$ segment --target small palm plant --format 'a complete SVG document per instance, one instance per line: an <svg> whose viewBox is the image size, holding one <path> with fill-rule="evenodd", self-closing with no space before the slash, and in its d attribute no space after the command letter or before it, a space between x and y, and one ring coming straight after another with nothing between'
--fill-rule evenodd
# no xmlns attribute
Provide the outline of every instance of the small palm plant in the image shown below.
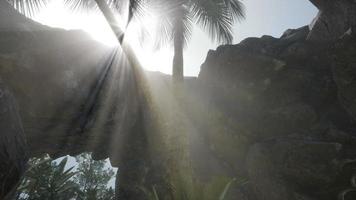
<svg viewBox="0 0 356 200"><path fill-rule="evenodd" d="M241 186L247 183L247 179L242 179L238 181L236 178L216 177L212 181L208 183L204 183L189 181L188 182L184 181L180 181L173 186L173 193L174 199L181 200L227 200L228 196L228 193L234 183L235 186ZM146 195L148 200L160 200L158 193L154 185L151 190L144 188L142 188Z"/></svg>

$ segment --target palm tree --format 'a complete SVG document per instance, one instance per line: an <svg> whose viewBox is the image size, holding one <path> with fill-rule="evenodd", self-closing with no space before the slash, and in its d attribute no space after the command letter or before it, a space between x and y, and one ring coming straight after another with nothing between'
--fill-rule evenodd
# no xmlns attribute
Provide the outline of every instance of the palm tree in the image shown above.
<svg viewBox="0 0 356 200"><path fill-rule="evenodd" d="M193 22L200 26L207 31L212 39L220 43L231 43L233 39L232 31L232 27L235 21L245 17L243 6L240 0L150 0L152 1L144 0L62 0L69 6L74 9L92 9L97 6L105 17L120 44L122 44L124 36L124 32L119 26L119 24L111 8L122 10L126 2L129 4L128 9L129 10L127 24L128 25L134 16L139 15L143 9L141 9L145 3L150 2L158 3L160 9L155 13L160 15L156 18L159 20L157 34L158 35L157 46L169 43L174 45L174 54L172 72L174 81L181 82L183 79L183 50L190 38ZM21 12L30 15L36 12L42 6L46 5L50 0L8 0L11 4Z"/></svg>
<svg viewBox="0 0 356 200"><path fill-rule="evenodd" d="M174 82L182 82L183 78L183 50L190 37L193 23L198 25L208 32L209 36L214 40L220 43L231 43L233 39L232 31L232 27L235 21L243 19L245 15L243 4L238 0L162 0L161 5L158 7L160 16L156 18L159 20L157 34L158 38L157 43L158 47L167 43L172 44L174 48L173 69L172 73Z"/></svg>

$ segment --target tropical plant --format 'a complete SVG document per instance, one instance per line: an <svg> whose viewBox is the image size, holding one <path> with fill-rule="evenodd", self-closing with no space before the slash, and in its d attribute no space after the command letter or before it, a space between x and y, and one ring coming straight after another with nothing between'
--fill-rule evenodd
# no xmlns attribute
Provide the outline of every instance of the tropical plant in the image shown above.
<svg viewBox="0 0 356 200"><path fill-rule="evenodd" d="M17 191L16 199L36 200L47 199L65 200L73 198L77 195L77 188L75 183L73 182L72 177L76 174L73 171L73 167L66 169L67 157L63 159L58 163L53 161L47 156L39 158L34 158L29 161L30 168L26 172Z"/></svg>
<svg viewBox="0 0 356 200"><path fill-rule="evenodd" d="M112 188L108 186L109 181L113 178L115 174L113 170L106 166L106 161L95 161L91 159L91 155L87 153L84 153L77 156L76 160L78 164L77 173L74 178L75 182L79 185L80 194L78 199L89 200L94 200L98 199L105 200L110 200L114 198L114 192Z"/></svg>
<svg viewBox="0 0 356 200"><path fill-rule="evenodd" d="M219 177L215 177L212 181L207 183L203 183L195 181L179 181L174 184L174 199L185 200L228 200L228 192L233 184L237 187L244 185L248 181L245 179L238 180L235 178ZM148 200L161 200L157 193L155 186L153 186L152 189L141 188L146 194Z"/></svg>
<svg viewBox="0 0 356 200"><path fill-rule="evenodd" d="M157 35L157 46L159 47L166 44L173 44L174 53L173 64L173 80L180 82L183 80L183 50L190 38L192 31L193 23L199 25L203 30L207 31L210 37L214 40L220 43L231 43L233 39L233 35L232 28L235 21L243 19L245 15L243 5L240 0L162 0L156 12L159 16L157 17L158 21L156 37Z"/></svg>
<svg viewBox="0 0 356 200"><path fill-rule="evenodd" d="M103 200L113 200L115 197L115 193L114 189L108 186L108 182L114 177L114 171L106 166L105 167L106 161L96 161L92 160L90 154L85 153L75 157L78 164L75 171L73 167L66 169L67 161L68 161L67 157L61 160L60 162L54 161L47 156L36 158L32 158L29 162L30 167L25 174L17 190L16 199L19 200L46 200L50 199L61 200L75 199L80 200L94 200L98 199Z"/></svg>
<svg viewBox="0 0 356 200"><path fill-rule="evenodd" d="M115 198L115 190L113 188L109 187L109 189L108 187L102 196L102 199L100 200L114 200Z"/></svg>

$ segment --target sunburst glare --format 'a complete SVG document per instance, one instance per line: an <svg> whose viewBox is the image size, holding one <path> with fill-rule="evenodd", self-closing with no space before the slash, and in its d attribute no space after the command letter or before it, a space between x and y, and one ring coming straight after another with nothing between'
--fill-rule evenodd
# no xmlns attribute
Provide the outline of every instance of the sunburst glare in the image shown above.
<svg viewBox="0 0 356 200"><path fill-rule="evenodd" d="M64 6L62 1L52 1L49 5L42 9L34 18L34 20L46 25L53 27L63 28L68 30L73 29L80 29L86 32L94 39L108 46L114 46L118 45L116 38L105 19L100 12L92 12L74 13L66 7ZM171 73L171 59L173 54L169 48L163 48L158 51L154 51L152 47L153 41L152 43L153 35L149 36L147 32L153 32L152 30L156 24L156 20L153 14L151 14L146 16L138 22L134 20L128 27L125 34L125 42L130 44L143 66L146 70L155 71L159 71L167 74ZM124 20L119 20L120 26L124 29L125 25L123 23ZM146 41L142 44L141 42L142 38ZM143 24L145 31L143 31L141 27Z"/></svg>

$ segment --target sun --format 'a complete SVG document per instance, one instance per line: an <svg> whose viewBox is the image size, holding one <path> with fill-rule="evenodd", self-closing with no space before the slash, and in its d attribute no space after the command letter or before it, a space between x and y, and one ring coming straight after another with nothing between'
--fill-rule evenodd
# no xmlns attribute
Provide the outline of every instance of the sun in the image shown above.
<svg viewBox="0 0 356 200"><path fill-rule="evenodd" d="M103 16L99 15L96 13L74 13L69 10L65 7L61 1L53 1L41 10L39 14L34 17L34 21L35 20L43 24L48 25L54 27L63 28L68 30L75 29L80 29L86 32L96 40L113 47L117 43L115 37L112 33L109 26L106 22Z"/></svg>
<svg viewBox="0 0 356 200"><path fill-rule="evenodd" d="M86 32L94 39L110 47L117 46L118 44L117 40L110 27L103 16L100 12L94 13L74 13L64 6L62 1L52 1L36 15L33 19L48 26L61 28L69 30L76 29L80 29ZM173 55L170 49L166 48L163 48L157 51L153 51L153 40L155 36L151 35L147 37L147 41L142 45L139 39L141 35L139 27L143 24L149 32L155 32L151 30L157 25L157 21L153 14L145 17L138 23L134 21L130 24L127 30L125 30L125 42L129 43L134 50L143 67L147 70L154 71L158 71L169 74L171 73L170 67ZM119 25L125 28L125 25L121 24ZM119 20L117 21L121 22L124 20Z"/></svg>

